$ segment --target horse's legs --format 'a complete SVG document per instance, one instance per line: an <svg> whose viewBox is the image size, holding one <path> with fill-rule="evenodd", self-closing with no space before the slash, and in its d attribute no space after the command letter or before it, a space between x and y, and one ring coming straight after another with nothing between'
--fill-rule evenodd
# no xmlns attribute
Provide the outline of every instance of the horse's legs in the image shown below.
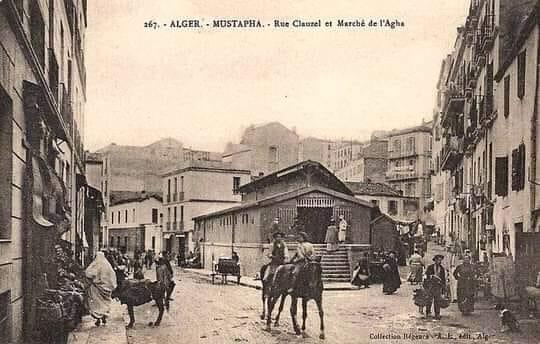
<svg viewBox="0 0 540 344"><path fill-rule="evenodd" d="M280 296L280 298L281 298L279 307L277 315L275 319L274 326L279 326L279 321L280 315L283 309L285 300L287 294L285 293Z"/></svg>
<svg viewBox="0 0 540 344"><path fill-rule="evenodd" d="M160 325L164 311L164 298L157 298L156 301L155 301L159 310L159 313L157 319L154 324L154 326L160 326ZM165 299L165 303L168 303L168 301L169 300ZM166 294L165 297L166 299Z"/></svg>
<svg viewBox="0 0 540 344"><path fill-rule="evenodd" d="M290 311L294 330L297 335L301 334L297 321L297 302L298 298L296 296L292 296L291 294L291 306Z"/></svg>
<svg viewBox="0 0 540 344"><path fill-rule="evenodd" d="M322 303L322 295L315 299L319 313L320 321L320 334L319 338L321 339L325 339L324 326L324 313Z"/></svg>
<svg viewBox="0 0 540 344"><path fill-rule="evenodd" d="M134 307L132 305L128 305L128 312L130 320L127 326L125 327L129 328L132 328L135 321L134 314Z"/></svg>
<svg viewBox="0 0 540 344"><path fill-rule="evenodd" d="M261 316L261 320L263 320L265 319L266 309L266 299L267 299L265 294L266 290L265 291L266 287L264 283L263 281L263 283L261 296L262 300L263 308Z"/></svg>
<svg viewBox="0 0 540 344"><path fill-rule="evenodd" d="M302 331L304 334L306 327L307 311L307 307L308 299L306 298L302 298L302 316L303 320L302 327Z"/></svg>
<svg viewBox="0 0 540 344"><path fill-rule="evenodd" d="M268 305L266 322L266 326L265 330L269 332L271 331L271 315L274 307L277 300L277 298L273 296L268 296L267 299Z"/></svg>

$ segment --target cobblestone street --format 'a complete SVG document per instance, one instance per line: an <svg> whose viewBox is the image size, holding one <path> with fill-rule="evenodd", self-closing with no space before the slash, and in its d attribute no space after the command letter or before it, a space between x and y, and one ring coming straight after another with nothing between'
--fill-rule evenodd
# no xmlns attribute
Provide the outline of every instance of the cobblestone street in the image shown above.
<svg viewBox="0 0 540 344"><path fill-rule="evenodd" d="M165 314L160 328L150 328L147 323L156 319L157 308L149 304L135 308L136 323L134 329L127 331L128 342L133 344L172 343L309 343L322 342L318 338L319 319L315 303L310 302L306 339L293 334L287 300L280 325L270 333L263 331L264 323L259 317L261 309L260 290L231 284L225 285L212 285L205 276L176 271L177 286L170 312ZM413 341L406 334L417 335L415 342L435 342L482 343L538 343L539 334L536 321L522 321L523 334L502 334L496 311L488 303L480 303L473 315L466 318L462 317L455 304L443 311L440 323L422 319L411 299L413 287L405 283L396 295L382 296L380 284L366 290L344 291L324 291L326 334L326 343L401 343ZM454 339L447 339L449 333ZM423 340L427 335L430 340ZM535 332L536 338L530 335Z"/></svg>

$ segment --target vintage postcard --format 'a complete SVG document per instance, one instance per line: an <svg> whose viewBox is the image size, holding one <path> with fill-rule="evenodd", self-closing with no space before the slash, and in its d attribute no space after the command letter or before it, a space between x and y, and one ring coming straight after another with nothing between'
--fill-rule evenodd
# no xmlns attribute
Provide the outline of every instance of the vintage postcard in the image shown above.
<svg viewBox="0 0 540 344"><path fill-rule="evenodd" d="M42 343L77 344L290 343L540 343L540 116L540 0L365 0L361 1L251 0L0 0L0 343Z"/></svg>

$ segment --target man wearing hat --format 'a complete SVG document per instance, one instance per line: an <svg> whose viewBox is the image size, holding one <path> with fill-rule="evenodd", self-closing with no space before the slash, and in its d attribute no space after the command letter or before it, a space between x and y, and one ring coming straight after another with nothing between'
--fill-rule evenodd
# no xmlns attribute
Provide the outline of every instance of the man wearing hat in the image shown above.
<svg viewBox="0 0 540 344"><path fill-rule="evenodd" d="M430 316L431 310L431 303L433 303L434 311L435 314L434 319L436 320L440 320L440 304L442 300L442 293L445 289L446 285L446 272L444 268L441 264L444 256L440 254L436 254L433 258L434 263L428 266L425 273L426 275L426 280L424 283L424 285L431 297L431 302L427 305L426 310L426 317Z"/></svg>
<svg viewBox="0 0 540 344"><path fill-rule="evenodd" d="M283 240L285 235L279 231L272 233L273 240L271 244L271 251L268 256L271 261L268 266L263 277L263 281L268 282L269 280L274 274L278 266L283 265L289 256L287 246Z"/></svg>
<svg viewBox="0 0 540 344"><path fill-rule="evenodd" d="M295 287L298 274L299 274L302 267L313 258L314 254L314 248L312 244L308 240L308 234L302 231L298 233L298 242L297 249L291 261L295 266L292 276L291 281L291 288L289 288L288 293L292 293Z"/></svg>

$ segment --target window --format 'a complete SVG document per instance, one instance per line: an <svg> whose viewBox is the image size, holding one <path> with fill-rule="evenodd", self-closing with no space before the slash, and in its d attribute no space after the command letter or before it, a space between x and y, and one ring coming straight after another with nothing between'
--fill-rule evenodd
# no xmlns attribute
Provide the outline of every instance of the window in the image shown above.
<svg viewBox="0 0 540 344"><path fill-rule="evenodd" d="M171 181L169 178L167 181L167 202L170 202L171 200Z"/></svg>
<svg viewBox="0 0 540 344"><path fill-rule="evenodd" d="M495 191L496 195L504 197L508 195L508 157L497 157L495 160Z"/></svg>
<svg viewBox="0 0 540 344"><path fill-rule="evenodd" d="M126 208L125 213L125 223L129 222L128 221L128 211Z"/></svg>
<svg viewBox="0 0 540 344"><path fill-rule="evenodd" d="M119 248L121 244L121 240L120 236L117 236L117 247Z"/></svg>
<svg viewBox="0 0 540 344"><path fill-rule="evenodd" d="M269 162L273 163L277 163L279 160L279 151L277 146L270 146L269 149Z"/></svg>
<svg viewBox="0 0 540 344"><path fill-rule="evenodd" d="M153 224L157 224L158 222L158 209L154 208L152 210L152 222Z"/></svg>
<svg viewBox="0 0 540 344"><path fill-rule="evenodd" d="M399 154L401 151L401 141L398 139L393 141L393 152Z"/></svg>
<svg viewBox="0 0 540 344"><path fill-rule="evenodd" d="M134 209L132 209L132 222L135 223L136 219L135 221L136 215L136 210Z"/></svg>
<svg viewBox="0 0 540 344"><path fill-rule="evenodd" d="M510 75L509 75L504 78L504 100L503 113L505 117L508 117L510 113Z"/></svg>
<svg viewBox="0 0 540 344"><path fill-rule="evenodd" d="M409 152L410 153L415 151L415 138L413 137L409 137L407 140L407 147L406 145L407 152Z"/></svg>
<svg viewBox="0 0 540 344"><path fill-rule="evenodd" d="M517 94L518 98L522 99L524 97L525 93L525 89L526 67L526 50L525 50L518 55L518 73L517 78L518 76L517 87Z"/></svg>
<svg viewBox="0 0 540 344"><path fill-rule="evenodd" d="M167 222L170 222L171 220L171 208L169 208L171 207L167 208Z"/></svg>
<svg viewBox="0 0 540 344"><path fill-rule="evenodd" d="M12 168L13 162L11 150L12 150L12 141L13 125L11 109L11 100L3 93L0 87L0 175L0 202L3 206L0 206L0 239L11 239L11 223L12 181Z"/></svg>
<svg viewBox="0 0 540 344"><path fill-rule="evenodd" d="M126 249L127 251L128 243L129 240L127 236L125 237L124 238L124 246Z"/></svg>
<svg viewBox="0 0 540 344"><path fill-rule="evenodd" d="M518 148L512 151L512 191L519 191L524 189L525 183L525 144L520 144Z"/></svg>
<svg viewBox="0 0 540 344"><path fill-rule="evenodd" d="M184 176L181 176L180 179L180 192L184 192Z"/></svg>
<svg viewBox="0 0 540 344"><path fill-rule="evenodd" d="M151 242L151 246L154 251L155 248L155 236L152 236Z"/></svg>
<svg viewBox="0 0 540 344"><path fill-rule="evenodd" d="M372 202L371 203L376 206L378 206L379 202L378 200L374 199L370 201Z"/></svg>
<svg viewBox="0 0 540 344"><path fill-rule="evenodd" d="M181 206L180 209L180 222L182 222L183 224L184 220L184 206Z"/></svg>
<svg viewBox="0 0 540 344"><path fill-rule="evenodd" d="M240 186L240 177L233 177L233 194L238 194L238 190Z"/></svg>
<svg viewBox="0 0 540 344"><path fill-rule="evenodd" d="M53 49L49 49L49 86L51 90L56 101L58 102L59 88L59 69L56 57Z"/></svg>
<svg viewBox="0 0 540 344"><path fill-rule="evenodd" d="M119 210L117 213L117 223L120 224L121 220L121 214Z"/></svg>
<svg viewBox="0 0 540 344"><path fill-rule="evenodd" d="M173 222L175 222L176 224L177 220L177 208L178 207L174 206L173 211Z"/></svg>
<svg viewBox="0 0 540 344"><path fill-rule="evenodd" d="M110 246L113 247L114 247L114 237L111 237L110 240Z"/></svg>
<svg viewBox="0 0 540 344"><path fill-rule="evenodd" d="M31 4L30 24L31 30L31 44L40 65L43 70L45 69L45 29L42 15L37 1L32 1Z"/></svg>
<svg viewBox="0 0 540 344"><path fill-rule="evenodd" d="M10 290L1 294L0 295L0 337L7 342L10 342L10 333L11 329L9 325L10 313L10 302L11 304Z"/></svg>
<svg viewBox="0 0 540 344"><path fill-rule="evenodd" d="M388 211L389 215L397 215L398 213L398 205L397 201L393 200L389 200L388 203Z"/></svg>
<svg viewBox="0 0 540 344"><path fill-rule="evenodd" d="M111 212L111 224L114 224L114 212Z"/></svg>

